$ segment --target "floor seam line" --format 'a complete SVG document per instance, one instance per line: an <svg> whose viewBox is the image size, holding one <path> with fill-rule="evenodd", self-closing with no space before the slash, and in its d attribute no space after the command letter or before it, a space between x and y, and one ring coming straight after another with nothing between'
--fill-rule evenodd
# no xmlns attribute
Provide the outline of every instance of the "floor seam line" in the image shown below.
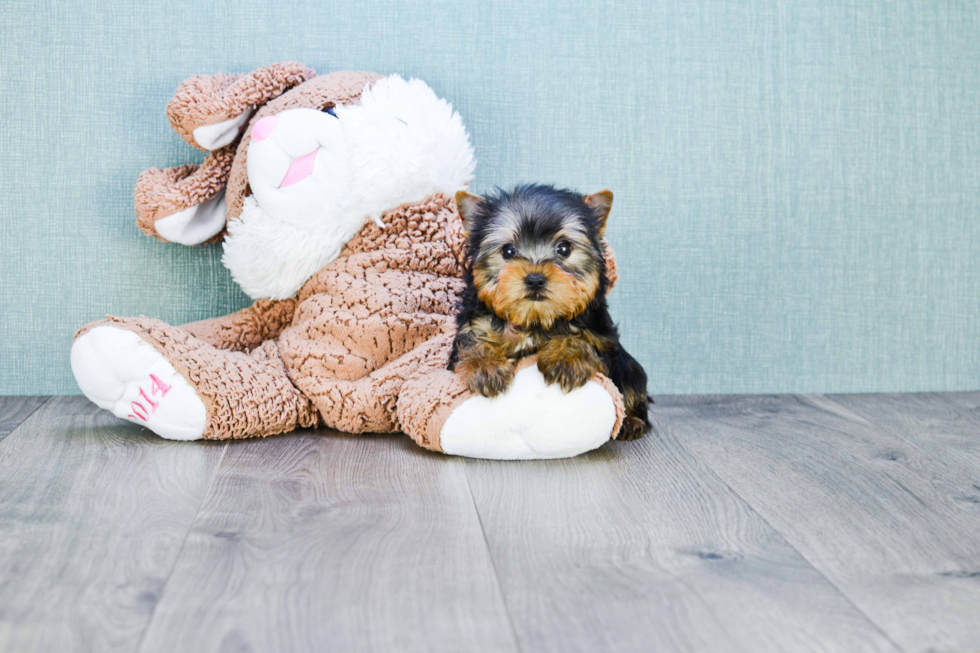
<svg viewBox="0 0 980 653"><path fill-rule="evenodd" d="M136 646L133 650L139 653L142 649L147 634L156 615L156 609L163 600L168 586L178 565L189 537L200 515L204 503L209 495L217 477L224 459L229 447L229 442L224 441L222 451L211 478L208 483L199 505L182 541L166 580L161 588L158 599L154 604Z"/></svg>
<svg viewBox="0 0 980 653"><path fill-rule="evenodd" d="M827 395L818 395L855 418L859 419L869 427L912 448L916 449L922 456L942 465L942 460L937 459L924 443L909 437L899 432L875 422L842 403ZM935 395L939 400L952 408L961 408L952 403L940 393L919 393ZM972 424L980 426L980 422L972 418L969 413L964 411L963 415L965 420Z"/></svg>
<svg viewBox="0 0 980 653"><path fill-rule="evenodd" d="M33 415L50 401L55 396L48 396L37 406L15 427L8 433L2 437L0 437L0 443L1 443L20 429Z"/></svg>
<svg viewBox="0 0 980 653"><path fill-rule="evenodd" d="M685 445L680 438L673 438L682 449L705 466L705 468L770 529L788 547L798 555L822 578L878 632L899 651L906 653L910 653L909 650L900 645L845 592L834 582L801 551L754 506L734 488L707 461Z"/></svg>
<svg viewBox="0 0 980 653"><path fill-rule="evenodd" d="M468 476L466 459L462 459L461 461L470 499L480 527L480 530L491 566L501 600L512 636L512 639L516 650L520 653L523 651L518 638L512 617L502 585L483 522L479 509L476 503L471 484Z"/></svg>

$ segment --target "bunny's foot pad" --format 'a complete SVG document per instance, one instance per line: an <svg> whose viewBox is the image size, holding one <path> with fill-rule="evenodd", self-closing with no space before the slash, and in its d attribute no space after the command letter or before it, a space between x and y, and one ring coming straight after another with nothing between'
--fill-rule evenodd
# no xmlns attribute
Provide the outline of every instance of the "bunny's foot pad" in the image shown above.
<svg viewBox="0 0 980 653"><path fill-rule="evenodd" d="M206 408L193 387L180 375L161 353L134 332L110 326L98 326L78 337L73 344L71 352L72 371L82 391L89 400L117 416L147 428L163 438L175 440L201 440L206 424Z"/></svg>
<svg viewBox="0 0 980 653"><path fill-rule="evenodd" d="M557 385L548 385L536 366L529 366L517 372L510 386L505 393L493 399L477 396L467 399L450 414L441 431L441 446L444 453L477 458L515 460L560 458L574 456L594 449L609 441L617 419L616 408L612 397L602 385L594 381L565 394Z"/></svg>

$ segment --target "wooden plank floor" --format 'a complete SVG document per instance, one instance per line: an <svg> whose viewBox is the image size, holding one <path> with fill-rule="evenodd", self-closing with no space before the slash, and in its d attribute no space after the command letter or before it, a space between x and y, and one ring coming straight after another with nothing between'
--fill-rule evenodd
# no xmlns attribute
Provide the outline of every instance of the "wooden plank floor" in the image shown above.
<svg viewBox="0 0 980 653"><path fill-rule="evenodd" d="M507 463L445 457L418 449L402 436L351 436L325 430L233 443L170 443L99 410L82 398L0 398L0 652L51 651L255 651L745 651L869 651L980 652L980 393L901 395L665 397L652 410L655 433L634 443L614 443L572 460Z"/></svg>

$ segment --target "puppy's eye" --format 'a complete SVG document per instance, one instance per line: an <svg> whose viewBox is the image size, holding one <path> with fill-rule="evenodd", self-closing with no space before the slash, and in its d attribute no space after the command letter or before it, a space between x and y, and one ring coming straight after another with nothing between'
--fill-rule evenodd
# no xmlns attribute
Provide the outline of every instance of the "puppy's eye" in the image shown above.
<svg viewBox="0 0 980 653"><path fill-rule="evenodd" d="M569 242L563 240L558 243L555 248L556 254L562 258L566 258L570 255L572 247Z"/></svg>
<svg viewBox="0 0 980 653"><path fill-rule="evenodd" d="M514 258L517 254L516 248L512 244L504 245L501 251L503 258L508 260Z"/></svg>

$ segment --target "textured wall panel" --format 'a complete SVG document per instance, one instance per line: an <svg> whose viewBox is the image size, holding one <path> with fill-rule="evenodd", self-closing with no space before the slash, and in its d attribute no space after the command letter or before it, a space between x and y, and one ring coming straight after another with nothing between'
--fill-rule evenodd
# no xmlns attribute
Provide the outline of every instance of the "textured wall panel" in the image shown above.
<svg viewBox="0 0 980 653"><path fill-rule="evenodd" d="M276 60L298 59L322 71L355 68L419 76L458 107L473 135L479 162L476 190L534 180L617 193L609 235L619 254L623 278L611 300L628 344L648 367L653 393L948 390L980 387L980 5L974 2L671 1L557 3L389 0L385 2L45 2L6 0L0 27L0 394L77 392L68 367L68 349L74 329L105 314L146 314L179 323L235 310L247 303L220 264L220 249L163 245L139 234L134 223L132 187L140 170L200 160L168 127L163 108L179 81L192 74L248 70Z"/></svg>

